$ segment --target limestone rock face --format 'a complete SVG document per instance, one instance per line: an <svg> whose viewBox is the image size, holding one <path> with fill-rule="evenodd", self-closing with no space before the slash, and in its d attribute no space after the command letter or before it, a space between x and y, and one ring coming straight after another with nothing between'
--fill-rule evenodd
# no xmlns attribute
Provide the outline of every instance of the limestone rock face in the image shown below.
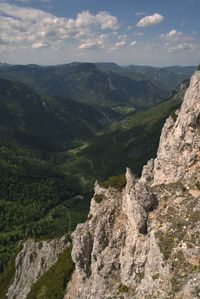
<svg viewBox="0 0 200 299"><path fill-rule="evenodd" d="M196 70L196 73L192 76L189 87L186 92L182 106L176 120L171 117L167 120L162 131L158 152L154 164L154 179L153 183L156 184L169 183L177 181L181 179L190 180L191 176L193 176L195 172L199 172L200 166L200 136L199 132L200 126L200 72Z"/></svg>
<svg viewBox="0 0 200 299"><path fill-rule="evenodd" d="M192 78L181 108L176 115L167 120L162 132L156 160L150 160L144 168L140 179L136 179L128 168L126 174L126 187L120 191L113 188L105 189L96 183L94 196L91 202L90 212L86 223L79 225L73 235L73 246L72 255L76 268L67 289L65 299L123 299L168 299L172 298L183 299L193 299L200 298L200 173L200 72L196 71ZM97 196L102 199L97 201Z"/></svg>
<svg viewBox="0 0 200 299"><path fill-rule="evenodd" d="M55 264L57 260L60 253L69 245L64 236L62 239L56 240L35 242L33 239L28 239L23 245L22 249L18 255L15 262L15 266L16 270L14 280L7 293L7 299L25 299L27 296L34 282L36 282L41 275L48 270L51 266Z"/></svg>

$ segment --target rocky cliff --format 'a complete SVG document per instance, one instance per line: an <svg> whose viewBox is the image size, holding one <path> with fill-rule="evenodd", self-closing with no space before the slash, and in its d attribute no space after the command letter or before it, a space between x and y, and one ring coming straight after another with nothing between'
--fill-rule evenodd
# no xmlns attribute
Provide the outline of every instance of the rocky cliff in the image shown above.
<svg viewBox="0 0 200 299"><path fill-rule="evenodd" d="M135 178L128 168L126 174L126 186L121 191L111 187L107 189L96 183L94 196L91 202L90 212L86 223L79 225L73 235L73 244L72 257L76 267L67 289L65 299L112 299L116 298L157 299L177 298L184 299L200 298L200 170L200 71L196 71L185 94L181 109L168 118L161 134L160 143L156 159L149 161L143 170L141 178Z"/></svg>
<svg viewBox="0 0 200 299"><path fill-rule="evenodd" d="M41 277L43 273L47 272L56 262L60 254L66 247L70 245L64 236L63 238L56 240L35 242L33 239L29 239L23 244L23 248L17 256L15 263L15 268L16 268L14 280L7 293L7 299L26 299L32 285Z"/></svg>

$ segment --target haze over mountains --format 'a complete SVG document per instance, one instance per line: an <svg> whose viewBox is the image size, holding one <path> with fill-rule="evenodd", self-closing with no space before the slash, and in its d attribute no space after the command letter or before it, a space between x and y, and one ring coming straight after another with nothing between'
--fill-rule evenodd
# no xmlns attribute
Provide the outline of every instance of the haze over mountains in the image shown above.
<svg viewBox="0 0 200 299"><path fill-rule="evenodd" d="M102 63L97 63L97 66L101 69L107 71L113 71L120 74L128 77L134 80L149 80L156 85L161 87L167 90L176 90L178 87L181 81L183 81L191 76L195 69L195 66L173 66L165 67L141 66L133 65L122 67L116 64Z"/></svg>
<svg viewBox="0 0 200 299"><path fill-rule="evenodd" d="M99 106L113 106L130 105L135 108L147 107L157 103L169 96L172 90L177 89L179 84L184 80L190 77L195 68L193 67L178 67L160 68L137 66L120 67L116 64L106 63L73 63L69 64L55 66L21 65L12 66L3 64L0 68L0 77L20 81L26 84L34 90L41 93L59 96L67 96L73 99L84 103L95 104Z"/></svg>

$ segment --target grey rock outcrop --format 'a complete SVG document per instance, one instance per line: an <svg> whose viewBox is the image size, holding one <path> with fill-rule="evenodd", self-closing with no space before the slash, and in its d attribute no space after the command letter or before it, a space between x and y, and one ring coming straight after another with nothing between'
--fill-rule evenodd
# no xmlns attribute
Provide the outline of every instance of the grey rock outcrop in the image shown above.
<svg viewBox="0 0 200 299"><path fill-rule="evenodd" d="M17 256L15 263L15 268L16 268L14 280L7 293L7 299L25 299L30 291L31 287L39 278L42 274L46 272L49 268L55 264L57 260L60 253L69 245L68 241L64 237L60 239L56 239L49 241L44 241L36 242L32 239L28 239L23 245L22 249Z"/></svg>
<svg viewBox="0 0 200 299"><path fill-rule="evenodd" d="M184 100L182 104L181 109L177 116L176 120L171 117L167 120L162 131L157 157L154 163L154 185L158 184L174 182L182 179L189 180L193 176L195 171L198 172L200 167L199 156L200 158L200 136L199 132L200 126L200 72L197 70L191 79L190 85L185 94Z"/></svg>
<svg viewBox="0 0 200 299"><path fill-rule="evenodd" d="M95 194L91 202L90 213L86 223L78 225L76 230L73 234L73 244L72 257L76 266L75 271L68 286L65 299L123 299L168 299L172 298L183 299L193 299L200 298L200 191L200 78L200 71L196 71L191 80L190 85L186 92L182 106L175 116L169 117L162 131L156 160L150 160L144 168L140 179L136 179L128 168L126 174L126 187L120 191L113 188L106 189L96 184L95 189ZM102 200L96 201L96 195L100 195Z"/></svg>

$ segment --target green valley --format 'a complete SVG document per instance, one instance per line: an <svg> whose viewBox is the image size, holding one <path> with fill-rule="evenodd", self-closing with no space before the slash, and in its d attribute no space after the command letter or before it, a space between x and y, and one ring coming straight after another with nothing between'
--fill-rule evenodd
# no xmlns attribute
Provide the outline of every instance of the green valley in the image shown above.
<svg viewBox="0 0 200 299"><path fill-rule="evenodd" d="M180 100L176 96L166 99L154 98L154 88L150 83L139 82L141 87L137 84L136 93L141 94L140 100L124 100L124 95L119 93L119 101L109 101L102 105L97 101L84 100L76 101L66 96L55 96L50 91L50 95L36 92L36 89L16 80L15 73L15 81L1 78L0 81L0 210L0 285L4 282L6 274L5 270L10 259L16 252L18 242L29 237L40 239L52 238L66 233L70 235L78 223L84 221L87 214L95 180L101 181L124 172L126 166L131 167L135 173L139 175L144 164L151 158L155 156L161 130L166 118L180 106ZM108 82L108 76L112 76L112 82L119 79L115 74L107 74L101 70L102 82ZM120 78L124 85L124 91L129 90L129 79ZM99 77L93 77L89 90L99 82ZM94 66L83 64L84 70L86 66L95 73L99 73ZM102 90L106 100L104 86L92 90L99 96L98 90ZM147 104L143 101L149 92L149 87L153 92L148 98ZM32 80L32 72L24 81ZM159 95L162 91L155 88ZM2 66L0 72L4 72ZM33 67L40 70L41 67ZM58 93L63 89L57 89ZM5 71L4 77L8 76ZM89 96L85 92L85 97Z"/></svg>

